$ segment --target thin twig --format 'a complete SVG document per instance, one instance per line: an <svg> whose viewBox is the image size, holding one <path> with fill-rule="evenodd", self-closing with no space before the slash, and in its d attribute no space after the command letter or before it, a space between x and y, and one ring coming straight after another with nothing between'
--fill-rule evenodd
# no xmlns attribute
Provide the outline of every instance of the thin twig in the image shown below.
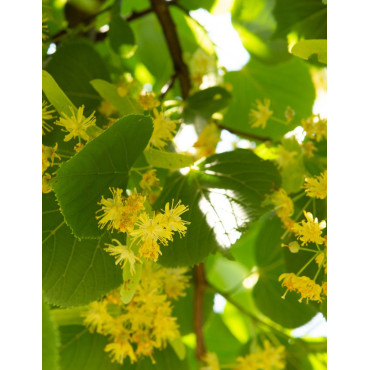
<svg viewBox="0 0 370 370"><path fill-rule="evenodd" d="M195 266L194 270L195 276L194 308L194 331L196 335L196 343L197 341L196 350L196 355L198 360L201 361L206 353L206 350L203 333L203 307L204 293L207 284L206 281L204 267L203 263Z"/></svg>
<svg viewBox="0 0 370 370"><path fill-rule="evenodd" d="M230 128L219 123L216 123L216 124L218 128L226 130L241 137L252 140L265 142L270 141L272 141L272 139L267 137L261 137L257 135L247 133L231 128Z"/></svg>
<svg viewBox="0 0 370 370"><path fill-rule="evenodd" d="M175 80L177 76L175 72L171 77L169 81L162 87L160 97L162 99L164 99L165 96L174 85Z"/></svg>
<svg viewBox="0 0 370 370"><path fill-rule="evenodd" d="M154 11L160 23L170 52L174 67L175 72L179 80L183 99L186 99L189 93L191 87L191 83L190 79L189 70L183 59L182 54L182 50L177 33L175 24L169 11L168 7L168 3L164 0L150 0Z"/></svg>

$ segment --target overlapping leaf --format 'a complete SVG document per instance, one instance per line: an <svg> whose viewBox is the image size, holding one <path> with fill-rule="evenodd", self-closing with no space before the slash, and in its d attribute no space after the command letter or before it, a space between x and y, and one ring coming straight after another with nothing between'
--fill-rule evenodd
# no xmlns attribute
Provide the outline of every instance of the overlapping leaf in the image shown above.
<svg viewBox="0 0 370 370"><path fill-rule="evenodd" d="M110 236L106 234L98 239L87 239L79 240L73 236L70 229L66 224L60 212L53 193L43 196L43 288L46 300L54 305L67 306L83 305L100 298L106 293L122 284L122 269L114 264L114 259L103 250L105 242L111 242Z"/></svg>
<svg viewBox="0 0 370 370"><path fill-rule="evenodd" d="M184 266L193 265L202 261L208 255L218 249L224 249L229 247L240 237L240 231L246 224L260 215L263 210L261 204L266 194L272 191L273 187L279 187L280 180L277 169L271 162L262 160L251 151L242 149L236 151L213 155L200 164L198 170L191 171L187 176L176 173L171 176L155 206L158 209L162 208L167 201L180 200L189 207L189 211L183 214L183 218L191 222L185 238L175 237L174 242L162 249L163 254L158 261L167 266Z"/></svg>
<svg viewBox="0 0 370 370"><path fill-rule="evenodd" d="M136 159L146 146L151 135L153 127L151 118L147 116L130 115L121 119L95 139L86 145L86 147L68 161L62 164L56 175L53 186L63 214L67 223L77 237L98 237L102 236L102 231L98 229L96 217L97 205L102 195L110 196L109 187L115 187L126 188L130 168Z"/></svg>

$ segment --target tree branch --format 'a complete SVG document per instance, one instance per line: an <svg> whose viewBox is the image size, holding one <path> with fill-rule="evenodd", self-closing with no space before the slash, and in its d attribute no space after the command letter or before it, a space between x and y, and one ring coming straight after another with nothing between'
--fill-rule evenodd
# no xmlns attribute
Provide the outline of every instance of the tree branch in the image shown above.
<svg viewBox="0 0 370 370"><path fill-rule="evenodd" d="M194 275L195 281L194 304L194 331L196 335L196 343L197 341L196 350L196 356L199 361L201 361L206 353L206 351L203 333L203 306L204 292L207 285L205 276L204 265L203 263L195 266L194 270L195 276Z"/></svg>
<svg viewBox="0 0 370 370"><path fill-rule="evenodd" d="M261 137L257 135L251 134L246 133L232 128L230 128L219 123L216 123L216 124L218 128L226 130L232 133L245 138L248 139L265 142L267 141L271 141L273 139L266 137Z"/></svg>
<svg viewBox="0 0 370 370"><path fill-rule="evenodd" d="M168 8L169 4L164 0L150 0L154 11L160 23L170 52L174 67L175 72L179 80L183 99L186 99L189 93L191 86L189 71L187 66L183 60L182 55L182 51L178 36L176 30L176 26L172 18Z"/></svg>

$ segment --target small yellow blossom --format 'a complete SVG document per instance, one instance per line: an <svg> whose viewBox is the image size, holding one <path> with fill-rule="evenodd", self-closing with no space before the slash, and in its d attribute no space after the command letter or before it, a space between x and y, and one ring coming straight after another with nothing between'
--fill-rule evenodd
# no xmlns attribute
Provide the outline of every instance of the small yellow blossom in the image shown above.
<svg viewBox="0 0 370 370"><path fill-rule="evenodd" d="M220 370L220 367L218 358L216 354L216 353L207 352L205 356L204 356L202 360L205 364L206 365L202 366L200 370Z"/></svg>
<svg viewBox="0 0 370 370"><path fill-rule="evenodd" d="M312 213L303 211L307 221L303 220L299 223L295 223L293 227L293 231L295 232L297 236L303 243L304 246L309 242L320 244L324 244L324 238L320 235L322 234L322 230L326 228L326 222L322 221L319 223L317 218L314 219Z"/></svg>
<svg viewBox="0 0 370 370"><path fill-rule="evenodd" d="M322 288L323 294L325 294L327 297L327 282L323 282L322 284Z"/></svg>
<svg viewBox="0 0 370 370"><path fill-rule="evenodd" d="M142 175L142 178L139 184L141 188L149 193L151 192L153 187L159 187L160 181L157 177L156 174L156 169L153 169L146 172Z"/></svg>
<svg viewBox="0 0 370 370"><path fill-rule="evenodd" d="M143 110L151 110L159 106L161 104L160 103L156 98L154 92L148 92L144 90L139 94L138 101L140 105L145 109Z"/></svg>
<svg viewBox="0 0 370 370"><path fill-rule="evenodd" d="M318 142L319 142L323 139L327 139L327 119L325 118L321 118L320 115L314 115L302 121L301 122L302 126L306 133L309 138L314 139Z"/></svg>
<svg viewBox="0 0 370 370"><path fill-rule="evenodd" d="M42 172L44 172L47 168L51 166L51 167L54 166L54 162L55 158L61 160L60 156L56 153L56 152L58 148L58 143L56 143L53 149L53 147L46 146L42 144Z"/></svg>
<svg viewBox="0 0 370 370"><path fill-rule="evenodd" d="M112 357L113 361L120 363L118 364L123 364L124 359L128 356L129 356L131 363L131 364L137 360L132 346L128 340L122 340L118 339L111 343L107 344L104 350L107 352L111 352L110 355Z"/></svg>
<svg viewBox="0 0 370 370"><path fill-rule="evenodd" d="M273 193L270 198L272 202L275 206L275 209L277 213L277 216L283 221L288 219L293 215L294 211L294 205L292 200L287 194L285 190L281 188Z"/></svg>
<svg viewBox="0 0 370 370"><path fill-rule="evenodd" d="M42 135L45 135L47 131L48 132L52 131L53 127L45 121L52 119L53 119L56 117L52 114L56 112L54 109L48 109L51 108L51 105L48 105L46 101L43 101L42 104Z"/></svg>
<svg viewBox="0 0 370 370"><path fill-rule="evenodd" d="M282 285L287 288L286 293L281 298L285 298L287 291L294 291L301 294L301 299L300 297L299 302L306 298L307 304L309 300L321 302L322 300L321 295L322 287L309 278L305 276L298 276L293 273L285 273L280 275L279 281L283 280Z"/></svg>
<svg viewBox="0 0 370 370"><path fill-rule="evenodd" d="M131 233L135 240L139 238L145 243L151 241L155 242L158 240L164 245L168 244L167 240L172 240L172 231L165 227L162 221L162 215L160 214L155 215L153 218L150 218L147 213L144 212L139 215L136 225L138 228L133 230Z"/></svg>
<svg viewBox="0 0 370 370"><path fill-rule="evenodd" d="M137 347L135 351L135 355L138 357L142 356L146 356L151 358L153 364L155 364L155 359L154 361L153 354L154 348L156 345L155 340L154 342L151 338L151 333L147 330L139 330L132 335L132 341L133 343L137 343ZM148 317L147 313L146 316Z"/></svg>
<svg viewBox="0 0 370 370"><path fill-rule="evenodd" d="M260 364L259 357L257 354L253 353L243 357L241 356L237 357L236 362L237 360L237 365L234 370L259 370L261 369Z"/></svg>
<svg viewBox="0 0 370 370"><path fill-rule="evenodd" d="M139 253L140 257L144 257L148 259L152 260L156 262L158 258L161 253L159 244L154 240L150 239L145 239L140 246L139 251Z"/></svg>
<svg viewBox="0 0 370 370"><path fill-rule="evenodd" d="M279 144L277 149L276 152L279 157L277 159L278 167L280 168L284 168L286 167L295 161L295 157L299 154L297 152L293 151L289 151Z"/></svg>
<svg viewBox="0 0 370 370"><path fill-rule="evenodd" d="M317 149L312 141L308 141L308 142L302 144L302 147L304 155L308 157L306 158L312 158L314 155L314 151L317 151Z"/></svg>
<svg viewBox="0 0 370 370"><path fill-rule="evenodd" d="M87 312L83 313L84 319L84 325L88 327L89 331L92 332L96 331L99 333L103 334L105 322L109 319L109 315L107 311L107 307L108 301L102 300L104 301L94 301L89 304L89 308Z"/></svg>
<svg viewBox="0 0 370 370"><path fill-rule="evenodd" d="M105 199L102 195L101 201L97 203L103 207L97 212L103 212L103 214L95 217L99 220L98 223L100 228L104 228L108 224L107 230L109 230L112 228L118 229L121 223L121 219L124 207L122 194L123 190L118 188L117 189L113 188L109 188L112 194L113 198Z"/></svg>
<svg viewBox="0 0 370 370"><path fill-rule="evenodd" d="M135 275L135 266L136 262L141 260L134 254L134 253L131 249L126 246L122 245L116 238L111 241L116 243L116 245L112 244L104 244L108 246L108 247L104 249L110 254L114 256L116 261L116 265L121 264L123 269L127 263L128 262L130 266L130 271L131 275Z"/></svg>
<svg viewBox="0 0 370 370"><path fill-rule="evenodd" d="M189 66L191 77L192 82L198 87L203 83L203 77L209 74L216 72L217 65L215 56L207 53L202 49L198 48L192 56L190 61Z"/></svg>
<svg viewBox="0 0 370 370"><path fill-rule="evenodd" d="M164 290L167 296L171 299L177 300L180 296L185 296L185 290L189 285L190 276L184 274L189 270L186 268L173 268L164 270L166 276L164 282Z"/></svg>
<svg viewBox="0 0 370 370"><path fill-rule="evenodd" d="M156 345L161 348L167 340L174 339L180 335L178 328L179 328L176 318L171 316L171 312L172 310L170 306L170 302L167 301L160 305L157 310L153 322L153 335L155 339Z"/></svg>
<svg viewBox="0 0 370 370"><path fill-rule="evenodd" d="M193 146L197 151L197 157L201 158L209 156L215 153L217 145L220 140L221 131L215 123L210 123L203 129L198 139Z"/></svg>
<svg viewBox="0 0 370 370"><path fill-rule="evenodd" d="M42 193L50 193L52 190L52 188L49 182L50 182L51 178L52 178L50 174L46 173L42 176Z"/></svg>
<svg viewBox="0 0 370 370"><path fill-rule="evenodd" d="M184 225L190 224L190 222L181 219L181 215L185 212L189 210L189 206L182 205L180 200L174 207L174 200L172 200L171 208L168 201L162 214L158 215L160 219L161 224L167 229L173 231L177 231L182 237L188 228Z"/></svg>
<svg viewBox="0 0 370 370"><path fill-rule="evenodd" d="M264 99L263 104L260 100L256 100L257 109L251 109L249 115L252 124L251 126L252 128L256 127L260 127L265 128L268 120L273 114L273 111L269 110L271 102L270 99Z"/></svg>
<svg viewBox="0 0 370 370"><path fill-rule="evenodd" d="M304 186L306 194L310 197L318 198L321 199L325 199L327 195L327 172L326 170L318 176L316 176L313 178L307 178L306 177Z"/></svg>
<svg viewBox="0 0 370 370"><path fill-rule="evenodd" d="M153 121L154 128L153 129L153 133L150 140L150 145L158 149L163 149L166 145L168 141L172 140L174 135L176 131L177 124L180 123L180 120L172 120L168 117L167 117L163 111L159 112L155 108L153 112L155 117Z"/></svg>
<svg viewBox="0 0 370 370"><path fill-rule="evenodd" d="M264 349L262 352L258 353L260 362L260 369L269 370L285 369L286 362L285 361L285 347L280 345L281 346L275 347L271 346L270 342L265 339L263 343L264 345Z"/></svg>
<svg viewBox="0 0 370 370"><path fill-rule="evenodd" d="M94 112L87 118L83 117L84 104L78 108L77 115L71 106L70 108L71 112L71 116L67 116L63 111L62 116L56 124L65 128L64 132L70 132L65 136L64 141L68 141L74 138L78 137L87 141L89 141L90 138L86 131L90 127L95 125L96 121L94 116L95 112Z"/></svg>
<svg viewBox="0 0 370 370"><path fill-rule="evenodd" d="M109 102L105 100L103 100L100 105L98 109L99 113L100 113L106 117L110 117L112 115L117 113L117 111L115 107Z"/></svg>

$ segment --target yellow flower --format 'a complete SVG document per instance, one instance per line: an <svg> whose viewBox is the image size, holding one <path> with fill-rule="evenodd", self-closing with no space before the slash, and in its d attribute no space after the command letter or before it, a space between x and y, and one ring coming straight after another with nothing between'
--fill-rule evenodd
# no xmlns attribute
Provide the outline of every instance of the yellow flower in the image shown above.
<svg viewBox="0 0 370 370"><path fill-rule="evenodd" d="M74 151L77 153L81 151L85 146L85 145L81 143L77 143L74 147Z"/></svg>
<svg viewBox="0 0 370 370"><path fill-rule="evenodd" d="M51 179L52 178L50 174L46 173L42 176L42 193L50 193L52 190L52 188L49 182Z"/></svg>
<svg viewBox="0 0 370 370"><path fill-rule="evenodd" d="M310 197L318 198L321 199L325 199L327 195L327 172L326 170L318 176L315 176L315 178L307 178L306 177L304 186L306 194Z"/></svg>
<svg viewBox="0 0 370 370"><path fill-rule="evenodd" d="M257 354L250 354L243 357L239 356L236 360L237 361L237 365L234 370L260 370L261 368L259 364L259 358Z"/></svg>
<svg viewBox="0 0 370 370"><path fill-rule="evenodd" d="M74 138L78 137L87 141L89 141L90 138L86 131L90 127L95 125L96 121L94 115L94 111L87 119L83 115L84 105L80 106L76 115L72 107L70 107L71 112L71 116L67 116L63 111L62 116L56 124L65 128L64 132L70 132L65 136L64 141L68 141Z"/></svg>
<svg viewBox="0 0 370 370"><path fill-rule="evenodd" d="M126 246L122 245L117 239L113 239L111 240L117 244L117 245L110 244L106 243L106 245L109 247L104 249L109 253L109 254L114 256L116 261L116 265L121 264L123 269L127 262L130 264L130 271L131 275L135 275L135 267L136 261L140 261L140 259L136 256L135 255L133 251Z"/></svg>
<svg viewBox="0 0 370 370"><path fill-rule="evenodd" d="M260 369L266 370L270 370L285 369L285 347L283 346L274 347L265 339L263 343L264 345L264 351L258 353L260 365Z"/></svg>
<svg viewBox="0 0 370 370"><path fill-rule="evenodd" d="M219 362L216 353L213 353L207 352L205 356L204 356L202 360L205 364L205 366L202 366L200 370L220 370Z"/></svg>
<svg viewBox="0 0 370 370"><path fill-rule="evenodd" d="M106 117L109 117L117 112L116 108L109 102L105 100L103 100L100 105L98 109L99 112Z"/></svg>
<svg viewBox="0 0 370 370"><path fill-rule="evenodd" d="M141 188L149 193L150 193L153 187L159 187L160 181L156 176L156 169L153 169L146 172L142 175L142 178L139 184Z"/></svg>
<svg viewBox="0 0 370 370"><path fill-rule="evenodd" d="M154 147L159 149L163 149L166 145L168 141L172 140L174 135L176 131L177 124L180 123L180 120L172 120L168 117L166 117L163 111L159 112L155 108L153 112L155 117L153 121L154 128L153 133L150 140L150 145Z"/></svg>
<svg viewBox="0 0 370 370"><path fill-rule="evenodd" d="M297 236L303 243L304 246L309 242L320 244L324 243L324 239L321 235L322 233L322 229L326 229L326 222L322 221L319 223L317 218L313 219L313 215L309 212L303 211L307 221L303 220L299 223L295 223L293 227L293 231L295 232Z"/></svg>
<svg viewBox="0 0 370 370"><path fill-rule="evenodd" d="M42 135L46 135L45 131L48 132L52 131L53 127L46 122L46 121L54 118L56 117L52 114L56 112L54 109L48 109L51 108L51 105L48 105L46 101L43 101L42 104Z"/></svg>
<svg viewBox="0 0 370 370"><path fill-rule="evenodd" d="M314 151L317 151L317 149L312 141L308 141L308 142L302 144L302 147L304 155L308 157L306 158L312 158L314 155Z"/></svg>
<svg viewBox="0 0 370 370"><path fill-rule="evenodd" d="M104 328L106 321L109 321L110 317L107 311L107 307L108 301L105 300L101 301L95 301L90 303L88 307L88 311L83 313L82 316L84 316L84 325L88 327L89 331L92 332L96 331L102 334L104 333Z"/></svg>
<svg viewBox="0 0 370 370"><path fill-rule="evenodd" d="M260 100L256 100L257 109L251 109L249 114L250 120L252 124L251 126L252 128L256 127L260 127L265 128L266 126L267 120L273 115L273 111L269 110L271 102L270 99L264 99L264 100L263 104Z"/></svg>
<svg viewBox="0 0 370 370"><path fill-rule="evenodd" d="M138 228L133 230L131 233L135 240L139 238L144 242L154 241L155 243L158 239L164 246L168 244L167 240L172 240L172 232L165 227L162 221L162 215L158 214L152 218L149 217L147 213L144 212L139 215L136 225Z"/></svg>
<svg viewBox="0 0 370 370"><path fill-rule="evenodd" d="M144 90L139 94L138 101L140 105L145 109L143 110L151 110L155 108L160 105L160 103L156 98L154 93L152 92L148 92Z"/></svg>
<svg viewBox="0 0 370 370"><path fill-rule="evenodd" d="M322 288L323 294L325 294L327 297L327 282L323 282L322 284Z"/></svg>
<svg viewBox="0 0 370 370"><path fill-rule="evenodd" d="M198 139L194 144L193 147L197 149L197 157L201 158L209 156L215 153L217 145L220 140L221 131L215 123L211 123L206 125L202 131Z"/></svg>
<svg viewBox="0 0 370 370"><path fill-rule="evenodd" d="M189 68L191 73L191 79L193 83L197 86L201 85L203 81L203 76L211 73L215 73L217 68L216 59L214 55L210 55L204 51L199 47L192 56L189 64Z"/></svg>
<svg viewBox="0 0 370 370"><path fill-rule="evenodd" d="M153 321L153 335L155 339L156 344L159 348L163 346L167 340L174 339L180 336L178 328L177 319L171 316L171 311L170 303L167 301L158 307L155 317Z"/></svg>
<svg viewBox="0 0 370 370"><path fill-rule="evenodd" d="M118 229L120 227L122 215L124 209L123 200L122 194L123 190L118 188L117 189L113 188L109 188L114 198L105 199L102 195L101 202L97 203L103 207L97 212L103 212L103 215L98 215L95 217L99 220L98 222L100 229L104 228L108 223L107 229L109 230L112 228Z"/></svg>
<svg viewBox="0 0 370 370"><path fill-rule="evenodd" d="M169 202L166 203L165 208L163 214L157 215L160 219L161 224L167 229L173 231L177 231L182 237L188 228L184 225L190 224L190 222L181 219L181 215L185 212L189 210L189 206L182 205L180 200L175 206L173 206L174 200L172 200L172 204L170 208Z"/></svg>
<svg viewBox="0 0 370 370"><path fill-rule="evenodd" d="M139 253L140 257L144 256L145 257L154 261L158 261L159 254L162 254L160 250L159 244L154 240L150 239L145 239L141 245L140 244Z"/></svg>
<svg viewBox="0 0 370 370"><path fill-rule="evenodd" d="M107 352L111 352L110 355L112 357L112 361L118 362L119 364L123 364L124 359L128 356L130 359L131 364L137 360L132 346L129 342L128 340L123 340L117 339L112 343L107 344L104 350Z"/></svg>
<svg viewBox="0 0 370 370"><path fill-rule="evenodd" d="M164 290L167 296L171 299L177 300L181 296L185 296L185 290L189 285L190 276L184 274L189 270L186 268L181 268L177 268L165 269L164 280Z"/></svg>
<svg viewBox="0 0 370 370"><path fill-rule="evenodd" d="M56 152L58 148L58 143L56 143L53 149L53 147L46 146L42 144L42 172L43 172L50 166L54 166L54 162L55 158L61 160L60 156L56 153Z"/></svg>
<svg viewBox="0 0 370 370"><path fill-rule="evenodd" d="M286 287L288 291L294 291L301 294L300 303L305 297L308 304L308 300L311 300L321 302L322 300L321 295L322 287L309 278L305 276L298 276L293 273L285 273L279 276L279 281L283 280L282 285ZM281 298L285 298L286 292Z"/></svg>
<svg viewBox="0 0 370 370"><path fill-rule="evenodd" d="M137 346L135 351L135 355L138 357L143 356L141 355L146 356L151 358L153 365L155 361L152 355L154 350L155 342L151 339L151 335L148 330L140 330L138 331L132 335L132 342L137 343Z"/></svg>
<svg viewBox="0 0 370 370"><path fill-rule="evenodd" d="M327 119L319 117L321 116L319 115L314 115L304 120L301 121L302 126L306 133L309 138L314 139L319 142L323 139L327 139Z"/></svg>
<svg viewBox="0 0 370 370"><path fill-rule="evenodd" d="M277 159L278 167L280 168L284 168L286 167L295 161L295 157L296 157L298 153L293 151L289 151L285 149L282 145L279 144L277 149L276 152L279 156Z"/></svg>
<svg viewBox="0 0 370 370"><path fill-rule="evenodd" d="M288 219L293 215L294 211L294 205L292 200L287 194L285 190L281 188L273 193L271 196L271 200L274 205L275 205L275 209L279 218L284 221Z"/></svg>

